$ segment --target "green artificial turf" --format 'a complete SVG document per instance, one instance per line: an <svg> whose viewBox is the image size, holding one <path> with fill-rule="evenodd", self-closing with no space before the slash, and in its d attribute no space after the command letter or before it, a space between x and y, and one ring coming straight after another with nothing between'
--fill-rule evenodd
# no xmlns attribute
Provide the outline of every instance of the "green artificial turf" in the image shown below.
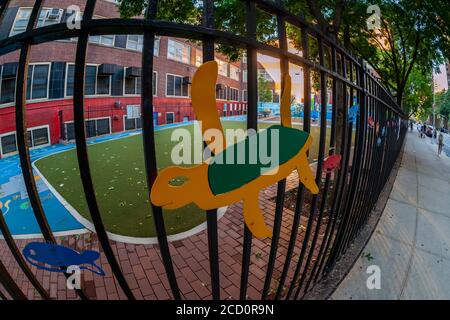
<svg viewBox="0 0 450 320"><path fill-rule="evenodd" d="M153 222L152 211L149 201L145 175L142 134L92 145L88 146L91 169L97 198L103 221L108 231L117 234L135 237L152 237L156 235ZM84 217L91 220L81 183L75 149L55 154L37 161L36 166L54 188ZM167 233L174 234L188 230L206 221L205 212L192 204L176 210L163 210ZM155 132L157 160L159 170L172 164L171 157L172 148L178 143L171 141L171 134L175 127ZM319 127L312 127L312 134L314 138L314 143L310 153L312 159L316 158L319 141ZM230 121L223 121L224 129L233 128L245 128L246 122ZM191 125L182 126L193 134L195 126ZM271 125L267 123L259 123L259 128L263 129Z"/></svg>

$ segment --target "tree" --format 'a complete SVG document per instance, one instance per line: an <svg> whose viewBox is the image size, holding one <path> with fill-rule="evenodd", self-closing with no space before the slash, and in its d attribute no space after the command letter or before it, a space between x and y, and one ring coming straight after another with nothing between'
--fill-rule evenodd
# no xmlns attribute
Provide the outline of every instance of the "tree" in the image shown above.
<svg viewBox="0 0 450 320"><path fill-rule="evenodd" d="M444 56L450 56L450 2L445 0L283 0L285 7L295 15L303 15L307 21L314 24L329 36L343 42L347 47L357 51L363 58L371 63L388 89L396 96L398 105L402 107L408 96L409 79L414 69L425 72L441 61ZM245 35L245 2L241 0L215 0L215 27L239 35ZM158 5L158 19L199 24L201 23L201 14L203 2L198 0L159 0ZM275 17L257 10L257 39L268 43L275 43L277 39ZM147 0L119 0L119 8L123 17L139 16L146 6ZM369 31L366 23L369 16L367 9L369 5L378 5L381 10L381 28ZM234 61L241 58L244 50L221 44L217 49ZM298 34L288 25L288 35L298 38ZM294 41L294 45L300 49L300 41ZM316 60L315 53L311 49L311 57ZM338 98L337 104L341 105Z"/></svg>
<svg viewBox="0 0 450 320"><path fill-rule="evenodd" d="M443 117L444 121L444 125L447 129L448 127L448 121L450 117L450 90L447 90L447 91L436 94L436 107L438 111L439 114Z"/></svg>
<svg viewBox="0 0 450 320"><path fill-rule="evenodd" d="M370 4L377 4L381 10L381 29L369 30L362 19L352 21L350 31L352 46L362 57L371 62L385 84L395 95L399 106L403 106L407 93L409 77L415 68L425 73L437 63L442 62L444 55L450 54L450 3L446 0L419 0L415 1L407 0L371 0ZM364 14L368 3L364 1L359 1L353 8L354 17Z"/></svg>
<svg viewBox="0 0 450 320"><path fill-rule="evenodd" d="M416 115L419 113L423 115L431 114L432 110L433 93L432 82L432 69L424 72L415 67L411 73L411 75L408 80L407 86L407 94L405 95L403 109L409 116Z"/></svg>
<svg viewBox="0 0 450 320"><path fill-rule="evenodd" d="M273 94L272 90L271 89L269 81L262 75L258 75L258 101L261 102L272 102Z"/></svg>

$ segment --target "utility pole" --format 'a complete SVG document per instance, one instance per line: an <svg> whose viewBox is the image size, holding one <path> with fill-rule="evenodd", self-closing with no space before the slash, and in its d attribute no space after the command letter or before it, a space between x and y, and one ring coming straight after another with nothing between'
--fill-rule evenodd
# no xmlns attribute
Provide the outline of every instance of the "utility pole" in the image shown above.
<svg viewBox="0 0 450 320"><path fill-rule="evenodd" d="M432 78L433 94L433 102L432 106L433 114L433 125L434 129L436 129L435 122L436 122L435 119L436 116L435 111L435 91L436 85L434 79L434 71L432 74Z"/></svg>

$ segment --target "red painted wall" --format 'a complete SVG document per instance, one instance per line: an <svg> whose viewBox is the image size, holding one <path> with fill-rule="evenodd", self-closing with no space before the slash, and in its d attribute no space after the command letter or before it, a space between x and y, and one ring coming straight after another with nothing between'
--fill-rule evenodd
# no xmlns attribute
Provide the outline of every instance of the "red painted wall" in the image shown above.
<svg viewBox="0 0 450 320"><path fill-rule="evenodd" d="M50 129L50 139L52 144L58 143L61 138L61 123L73 121L73 103L71 99L55 100L27 104L26 121L29 128L38 126L49 125ZM126 105L140 105L141 100L140 97L106 97L104 98L85 98L85 119L99 118L104 117L111 117L111 122L112 132L120 132L124 130L124 123L123 118L126 113ZM195 119L195 117L190 98L154 98L154 109L158 114L157 124L160 125L166 124L166 112L174 112L174 122L182 122L185 116L188 116L190 121ZM11 106L4 108L0 108L0 134L15 131L15 107ZM224 104L227 104L227 116L246 113L246 103L223 101L217 101L217 111L219 116L223 116ZM120 101L120 107L115 106L115 101Z"/></svg>

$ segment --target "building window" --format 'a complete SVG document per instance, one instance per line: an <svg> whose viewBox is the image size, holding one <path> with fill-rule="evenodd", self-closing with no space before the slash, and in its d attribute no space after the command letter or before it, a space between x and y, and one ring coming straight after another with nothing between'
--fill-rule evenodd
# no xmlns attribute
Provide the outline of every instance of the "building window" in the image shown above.
<svg viewBox="0 0 450 320"><path fill-rule="evenodd" d="M125 94L130 95L135 95L140 93L137 88L138 83L140 83L140 78L136 77L126 77L125 80Z"/></svg>
<svg viewBox="0 0 450 320"><path fill-rule="evenodd" d="M126 48L128 49L137 51L142 52L143 48L143 36L141 35L128 35L127 38ZM154 56L159 56L160 43L160 39L159 37L155 37L154 44Z"/></svg>
<svg viewBox="0 0 450 320"><path fill-rule="evenodd" d="M135 50L138 51L142 52L143 46L143 36L141 35L128 35L127 39L127 43L126 45L127 49Z"/></svg>
<svg viewBox="0 0 450 320"><path fill-rule="evenodd" d="M158 75L156 71L153 71L152 89L153 96L157 96L157 83Z"/></svg>
<svg viewBox="0 0 450 320"><path fill-rule="evenodd" d="M85 82L85 94L88 95L95 95L96 91L96 82L97 66L88 66L86 67Z"/></svg>
<svg viewBox="0 0 450 320"><path fill-rule="evenodd" d="M86 135L89 138L102 135L109 134L111 133L110 126L110 118L102 118L100 119L93 119L87 120L85 121Z"/></svg>
<svg viewBox="0 0 450 320"><path fill-rule="evenodd" d="M243 70L242 75L242 81L245 83L247 83L248 79L248 72L247 70Z"/></svg>
<svg viewBox="0 0 450 320"><path fill-rule="evenodd" d="M167 55L168 59L181 62L188 64L190 63L190 46L186 44L169 39L168 42L168 50Z"/></svg>
<svg viewBox="0 0 450 320"><path fill-rule="evenodd" d="M231 88L229 88L228 100L233 101L239 101L239 90L234 88L229 87Z"/></svg>
<svg viewBox="0 0 450 320"><path fill-rule="evenodd" d="M228 77L228 63L224 61L217 59L216 60L218 64L218 73L223 76Z"/></svg>
<svg viewBox="0 0 450 320"><path fill-rule="evenodd" d="M159 56L160 44L160 37L156 37L154 41L154 56Z"/></svg>
<svg viewBox="0 0 450 320"><path fill-rule="evenodd" d="M243 102L247 102L248 100L248 94L247 90L242 90L242 100Z"/></svg>
<svg viewBox="0 0 450 320"><path fill-rule="evenodd" d="M28 142L28 146L31 148L40 146L49 145L50 143L49 134L49 130L47 126L45 127L33 128L28 130L27 132Z"/></svg>
<svg viewBox="0 0 450 320"><path fill-rule="evenodd" d="M89 42L94 44L98 44L108 46L113 46L115 41L115 36L113 35L98 35L96 36L90 36L89 38Z"/></svg>
<svg viewBox="0 0 450 320"><path fill-rule="evenodd" d="M47 64L43 64L41 65L38 64L34 65L30 65L28 69L27 88L27 99L44 99L48 98L48 82L50 66Z"/></svg>
<svg viewBox="0 0 450 320"><path fill-rule="evenodd" d="M97 78L97 87L96 94L99 95L109 95L110 93L110 89L111 77L108 75L98 75Z"/></svg>
<svg viewBox="0 0 450 320"><path fill-rule="evenodd" d="M142 127L141 118L141 106L139 105L128 105L127 108L127 113L124 117L124 126L125 130L133 130L138 129Z"/></svg>
<svg viewBox="0 0 450 320"><path fill-rule="evenodd" d="M32 9L30 8L20 8L17 13L16 18L13 24L10 34L10 36L14 36L15 35L23 32L26 30L31 13Z"/></svg>
<svg viewBox="0 0 450 320"><path fill-rule="evenodd" d="M63 10L56 8L43 8L40 12L39 19L38 17L37 28L55 24L62 22L61 21ZM11 30L10 35L11 36L24 32L26 30L31 13L32 8L19 8L14 22Z"/></svg>
<svg viewBox="0 0 450 320"><path fill-rule="evenodd" d="M217 84L216 87L216 98L220 100L226 100L227 98L227 87L221 84Z"/></svg>
<svg viewBox="0 0 450 320"><path fill-rule="evenodd" d="M60 23L63 11L62 9L54 8L46 8L41 10L37 25L37 27L42 27L55 24Z"/></svg>
<svg viewBox="0 0 450 320"><path fill-rule="evenodd" d="M166 80L167 85L166 90L166 96L183 97L188 97L189 95L189 84L184 81L184 77L180 76L173 75L167 74L167 82Z"/></svg>
<svg viewBox="0 0 450 320"><path fill-rule="evenodd" d="M0 91L1 93L0 100L0 104L11 103L15 101L15 93L16 77L12 77L8 78L2 78Z"/></svg>
<svg viewBox="0 0 450 320"><path fill-rule="evenodd" d="M66 79L66 96L73 96L74 77L74 73L75 67L73 64L69 64L67 68Z"/></svg>
<svg viewBox="0 0 450 320"><path fill-rule="evenodd" d="M234 80L239 81L240 79L240 74L241 70L237 67L235 66L230 64L230 78Z"/></svg>
<svg viewBox="0 0 450 320"><path fill-rule="evenodd" d="M170 124L174 123L174 112L167 112L166 115L166 124Z"/></svg>
<svg viewBox="0 0 450 320"><path fill-rule="evenodd" d="M17 151L17 147L16 134L14 133L10 133L0 137L0 139L1 155L4 156L10 154L16 153Z"/></svg>
<svg viewBox="0 0 450 320"><path fill-rule="evenodd" d="M111 75L98 75L97 72L98 66L87 65L85 72L85 95L109 95L111 91ZM74 70L75 66L73 64L69 64L67 69L66 90L66 96L73 96L74 76Z"/></svg>
<svg viewBox="0 0 450 320"><path fill-rule="evenodd" d="M127 115L124 116L124 121L125 131L140 129L142 128L142 125L141 118L136 118L128 119Z"/></svg>
<svg viewBox="0 0 450 320"><path fill-rule="evenodd" d="M65 140L69 141L74 140L75 140L75 129L74 124L73 122L69 122L65 124L66 130Z"/></svg>

